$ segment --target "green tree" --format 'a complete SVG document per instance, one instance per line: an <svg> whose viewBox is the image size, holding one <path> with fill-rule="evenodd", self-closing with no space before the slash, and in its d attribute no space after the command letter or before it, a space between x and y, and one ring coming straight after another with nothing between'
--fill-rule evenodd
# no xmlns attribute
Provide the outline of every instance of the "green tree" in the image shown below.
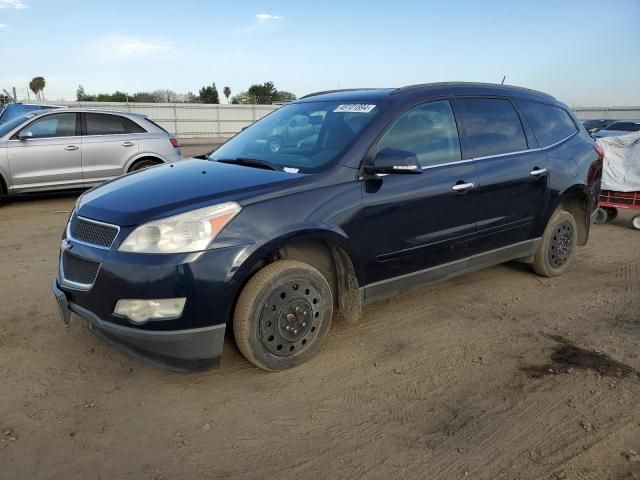
<svg viewBox="0 0 640 480"><path fill-rule="evenodd" d="M29 86L30 90L35 94L37 99L42 100L43 98L43 91L46 85L46 81L44 77L39 76L34 78L30 81Z"/></svg>
<svg viewBox="0 0 640 480"><path fill-rule="evenodd" d="M216 87L215 82L208 86L202 87L199 92L199 96L200 102L204 103L213 104L219 104L219 95Z"/></svg>
<svg viewBox="0 0 640 480"><path fill-rule="evenodd" d="M229 102L229 98L231 94L231 90L230 87L226 86L225 86L223 90L223 94L225 95L227 102L228 104Z"/></svg>
<svg viewBox="0 0 640 480"><path fill-rule="evenodd" d="M264 104L271 104L277 96L278 92L273 82L268 81L262 84L254 84L249 87L248 92L249 96L253 96L255 100L251 103Z"/></svg>
<svg viewBox="0 0 640 480"><path fill-rule="evenodd" d="M276 95L273 99L273 101L282 102L288 102L293 101L297 99L296 95L290 92L282 90L279 90Z"/></svg>
<svg viewBox="0 0 640 480"><path fill-rule="evenodd" d="M150 103L155 103L156 99L152 93L148 92L138 92L133 95L133 102Z"/></svg>

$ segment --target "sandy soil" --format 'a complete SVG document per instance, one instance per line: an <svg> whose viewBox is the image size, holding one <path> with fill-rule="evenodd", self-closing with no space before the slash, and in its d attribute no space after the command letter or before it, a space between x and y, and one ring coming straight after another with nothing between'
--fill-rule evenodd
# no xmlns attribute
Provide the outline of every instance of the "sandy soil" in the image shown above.
<svg viewBox="0 0 640 480"><path fill-rule="evenodd" d="M610 225L595 226L588 246L580 249L571 271L557 279L535 277L525 265L512 263L478 272L438 285L416 289L399 297L366 307L361 325L335 324L321 353L310 362L294 370L276 374L261 372L244 361L231 341L226 343L222 370L189 375L168 373L133 360L94 339L76 316L67 329L58 318L49 285L55 274L60 235L76 197L70 194L11 200L0 207L0 479L132 479L257 478L574 479L640 479L640 232L630 229L628 215Z"/></svg>

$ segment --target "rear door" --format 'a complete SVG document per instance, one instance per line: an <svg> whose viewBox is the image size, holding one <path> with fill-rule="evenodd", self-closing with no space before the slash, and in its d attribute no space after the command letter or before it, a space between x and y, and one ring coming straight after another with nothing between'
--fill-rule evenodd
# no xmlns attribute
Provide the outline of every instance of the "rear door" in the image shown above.
<svg viewBox="0 0 640 480"><path fill-rule="evenodd" d="M549 196L547 162L544 152L539 150L528 126L524 124L512 102L506 98L461 97L455 100L456 112L462 124L464 152L467 158L473 158L479 181L475 197L478 214L478 237L473 246L473 253L477 254L534 239L535 226L544 213Z"/></svg>
<svg viewBox="0 0 640 480"><path fill-rule="evenodd" d="M79 188L83 185L81 158L81 146L80 127L78 115L72 112L66 112L39 116L26 125L7 142L7 151L13 187L14 192L45 190L63 188ZM19 132L30 131L33 137L23 140L18 139Z"/></svg>
<svg viewBox="0 0 640 480"><path fill-rule="evenodd" d="M467 242L473 238L476 228L476 196L473 187L477 181L473 162L462 160L457 126L449 100L443 99L419 104L400 114L379 140L375 151L390 148L402 149L416 154L422 166L422 174L387 175L379 178L363 180L364 222L359 244L367 246L366 283L377 285L367 289L366 296L386 295L376 290L385 288L385 283L390 286L389 280L404 276L409 284L432 279L426 277L432 273L437 277L445 276L444 270L432 268L447 264L448 273L465 269L468 254ZM423 270L434 269L431 273Z"/></svg>
<svg viewBox="0 0 640 480"><path fill-rule="evenodd" d="M146 132L143 128L128 118L115 114L91 112L82 113L83 119L83 129L82 146L83 150L82 163L84 178L84 183L86 187L92 186L125 173L125 168L129 160L138 154L140 144L140 133Z"/></svg>

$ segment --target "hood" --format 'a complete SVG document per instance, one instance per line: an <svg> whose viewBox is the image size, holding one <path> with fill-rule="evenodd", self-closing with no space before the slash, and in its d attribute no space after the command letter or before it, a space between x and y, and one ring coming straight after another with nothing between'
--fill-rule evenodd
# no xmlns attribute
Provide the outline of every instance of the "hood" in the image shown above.
<svg viewBox="0 0 640 480"><path fill-rule="evenodd" d="M195 159L189 159L183 161L154 167L129 174L104 184L87 192L82 196L78 209L79 215L96 220L121 226L132 226L202 207L228 201L236 201L241 204L255 195L263 195L301 179L303 175L248 167Z"/></svg>

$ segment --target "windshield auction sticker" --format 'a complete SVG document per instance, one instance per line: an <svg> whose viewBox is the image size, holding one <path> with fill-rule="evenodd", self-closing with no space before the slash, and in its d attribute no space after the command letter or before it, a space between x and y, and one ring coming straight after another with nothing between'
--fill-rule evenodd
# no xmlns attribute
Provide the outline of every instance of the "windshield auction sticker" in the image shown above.
<svg viewBox="0 0 640 480"><path fill-rule="evenodd" d="M376 105L362 104L343 104L335 108L333 112L352 113L369 113L374 109Z"/></svg>

